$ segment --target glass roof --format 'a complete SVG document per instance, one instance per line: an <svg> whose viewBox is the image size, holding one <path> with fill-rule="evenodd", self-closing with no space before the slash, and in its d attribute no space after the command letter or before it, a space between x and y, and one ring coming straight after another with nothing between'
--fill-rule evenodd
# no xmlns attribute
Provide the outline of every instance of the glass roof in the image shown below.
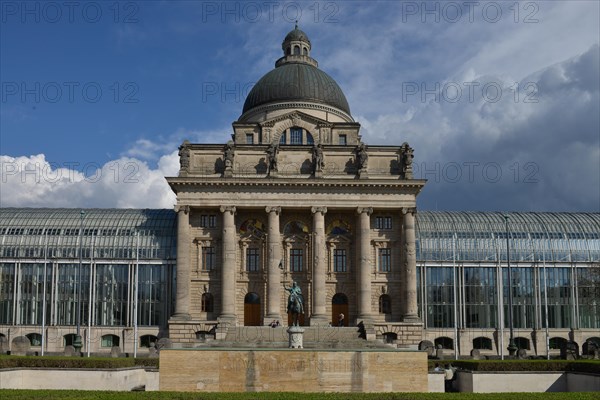
<svg viewBox="0 0 600 400"><path fill-rule="evenodd" d="M600 262L600 213L558 213L514 212L506 214L498 212L448 212L418 211L417 216L417 258L421 261L452 261L455 256L457 261L479 261L484 262L507 261L507 238L510 251L510 260L516 262ZM504 216L508 216L508 227Z"/></svg>
<svg viewBox="0 0 600 400"><path fill-rule="evenodd" d="M147 259L174 259L176 243L176 216L174 210L158 209L61 209L26 208L2 208L0 212L0 257L43 258L45 254L58 258L77 258L81 240L81 247L85 257L120 259L136 258L135 248L140 248L139 257Z"/></svg>
<svg viewBox="0 0 600 400"><path fill-rule="evenodd" d="M511 262L600 262L600 213L550 213L520 212L508 213L508 232L503 212L452 212L418 211L416 220L417 258L420 262L431 261L450 261L505 262L507 257L507 235ZM176 215L173 210L159 209L84 209L83 218L79 209L0 208L0 256L6 258L43 258L45 253L55 257L76 258L81 236L84 256L100 258L136 258L135 248L140 248L140 258L174 259L176 244ZM83 230L80 235L80 224Z"/></svg>

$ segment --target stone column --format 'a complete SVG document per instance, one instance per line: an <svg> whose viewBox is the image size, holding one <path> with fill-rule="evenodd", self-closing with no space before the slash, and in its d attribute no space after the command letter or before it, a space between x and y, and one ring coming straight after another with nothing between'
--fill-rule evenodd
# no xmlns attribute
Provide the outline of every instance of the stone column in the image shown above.
<svg viewBox="0 0 600 400"><path fill-rule="evenodd" d="M402 208L403 217L404 239L404 301L405 305L404 310L403 321L410 322L420 322L418 316L417 293L416 249L415 228L415 218L416 208Z"/></svg>
<svg viewBox="0 0 600 400"><path fill-rule="evenodd" d="M220 319L229 322L235 322L236 315L235 312L235 288L236 262L236 241L235 222L234 218L236 207L232 206L221 206L223 224L222 229L222 252L221 275L221 310Z"/></svg>
<svg viewBox="0 0 600 400"><path fill-rule="evenodd" d="M312 308L312 313L310 319L310 325L326 325L330 320L326 312L326 281L327 277L326 270L326 264L327 258L325 244L325 215L327 211L327 207L312 207L311 211L313 215L313 253L314 257L313 270L313 285Z"/></svg>
<svg viewBox="0 0 600 400"><path fill-rule="evenodd" d="M175 207L178 216L177 231L177 252L176 275L176 299L174 319L187 320L191 318L190 313L190 235L189 216L190 210L189 206L180 206Z"/></svg>
<svg viewBox="0 0 600 400"><path fill-rule="evenodd" d="M367 322L372 318L372 311L371 306L372 302L371 293L371 271L372 265L371 260L370 229L370 216L373 212L373 208L358 208L357 212L359 216L358 238L359 242L357 247L359 258L359 263L356 275L358 302L358 311L357 320Z"/></svg>
<svg viewBox="0 0 600 400"><path fill-rule="evenodd" d="M281 273L279 267L282 260L281 251L281 240L279 216L281 212L281 207L265 207L268 214L268 254L267 277L267 314L264 322L268 323L274 320L281 320L281 296L280 292L281 280Z"/></svg>

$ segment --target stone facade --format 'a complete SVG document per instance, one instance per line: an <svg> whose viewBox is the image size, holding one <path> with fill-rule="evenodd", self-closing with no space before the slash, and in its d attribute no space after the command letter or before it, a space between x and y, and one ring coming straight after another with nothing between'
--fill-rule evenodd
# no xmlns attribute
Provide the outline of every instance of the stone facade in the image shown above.
<svg viewBox="0 0 600 400"><path fill-rule="evenodd" d="M233 125L232 141L225 144L195 144L185 141L180 148L181 169L178 176L166 178L177 196L178 228L176 309L169 326L171 340L185 343L195 337L195 329L206 330L215 326L267 325L276 319L286 326L287 287L295 280L303 291L305 325L337 325L343 313L345 326L363 323L368 329L368 338L374 337L374 332L397 335L400 344L414 346L422 339L422 325L417 316L416 271L414 220L417 196L426 182L412 178L412 149L405 143L400 146L368 146L361 141L359 124L352 119L340 90L332 102L323 88L315 87L315 94L324 96L321 104L312 98L274 98L265 102L265 93L271 93L258 82L248 97L263 103L248 108ZM301 58L284 54L276 66L305 63ZM303 35L293 35L295 43L283 44L284 51L295 44ZM316 63L306 62L305 68L316 69ZM291 84L284 80L277 85ZM306 38L307 52L311 46Z"/></svg>

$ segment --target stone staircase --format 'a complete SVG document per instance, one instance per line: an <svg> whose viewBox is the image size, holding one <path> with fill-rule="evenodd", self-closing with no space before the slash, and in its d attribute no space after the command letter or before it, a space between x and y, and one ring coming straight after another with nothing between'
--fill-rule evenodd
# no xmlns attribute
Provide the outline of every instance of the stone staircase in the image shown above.
<svg viewBox="0 0 600 400"><path fill-rule="evenodd" d="M288 338L287 327L279 327L273 328L266 326L244 326L242 327L229 327L224 340L217 340L207 341L196 347L256 348L288 348ZM390 346L378 341L368 341L362 338L359 329L355 327L303 326L304 331L304 349L351 349L390 348Z"/></svg>

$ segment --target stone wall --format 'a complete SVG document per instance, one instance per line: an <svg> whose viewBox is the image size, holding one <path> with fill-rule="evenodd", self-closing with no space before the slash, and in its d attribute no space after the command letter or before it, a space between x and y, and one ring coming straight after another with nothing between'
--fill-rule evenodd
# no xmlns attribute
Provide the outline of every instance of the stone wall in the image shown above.
<svg viewBox="0 0 600 400"><path fill-rule="evenodd" d="M52 369L32 368L30 369L10 369L0 370L0 389L40 389L63 390L95 390L118 391L127 391L144 386L146 391L158 391L159 372L146 370L142 368L136 368L112 370L62 369Z"/></svg>
<svg viewBox="0 0 600 400"><path fill-rule="evenodd" d="M326 392L428 392L427 356L425 352L375 351L302 351L281 349L283 350L163 350L160 354L160 391L208 391L235 392L265 391Z"/></svg>

